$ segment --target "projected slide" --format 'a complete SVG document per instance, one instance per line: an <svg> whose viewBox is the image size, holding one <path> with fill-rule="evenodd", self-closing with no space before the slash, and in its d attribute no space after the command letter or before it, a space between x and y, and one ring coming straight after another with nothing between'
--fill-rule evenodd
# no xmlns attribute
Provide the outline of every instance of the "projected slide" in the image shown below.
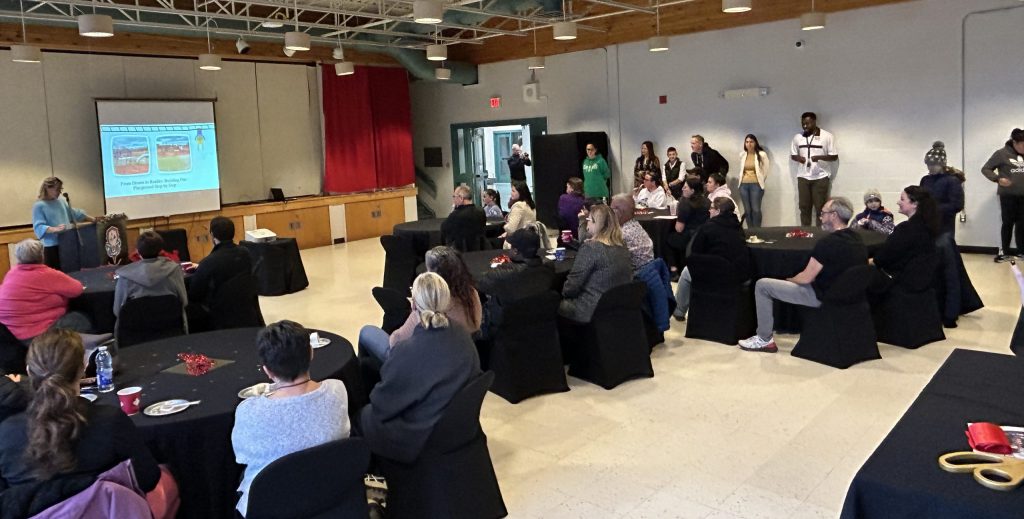
<svg viewBox="0 0 1024 519"><path fill-rule="evenodd" d="M217 151L217 143L212 103L208 101L97 101L105 199L108 213L123 212L131 218L139 218L215 210L220 208L219 190L220 186Z"/></svg>
<svg viewBox="0 0 1024 519"><path fill-rule="evenodd" d="M101 146L105 164L110 166L104 170L105 193L107 198L212 189L219 189L219 181L214 124L209 123L195 124L133 125L100 125Z"/></svg>

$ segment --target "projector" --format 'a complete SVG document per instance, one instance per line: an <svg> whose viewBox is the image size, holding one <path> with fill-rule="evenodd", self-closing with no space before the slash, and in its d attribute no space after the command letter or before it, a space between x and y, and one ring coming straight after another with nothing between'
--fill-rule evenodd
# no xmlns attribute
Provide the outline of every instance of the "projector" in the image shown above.
<svg viewBox="0 0 1024 519"><path fill-rule="evenodd" d="M269 242L275 240L277 237L275 233L268 229L254 229L245 233L246 241L259 243L264 242Z"/></svg>

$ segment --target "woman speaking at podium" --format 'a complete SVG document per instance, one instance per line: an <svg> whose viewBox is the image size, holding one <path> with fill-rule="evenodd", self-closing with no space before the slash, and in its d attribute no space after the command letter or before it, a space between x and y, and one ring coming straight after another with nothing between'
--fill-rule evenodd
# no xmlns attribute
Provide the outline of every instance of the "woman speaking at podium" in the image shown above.
<svg viewBox="0 0 1024 519"><path fill-rule="evenodd" d="M76 222L94 222L95 220L80 209L70 207L67 201L60 198L63 188L63 183L59 178L51 176L44 179L40 187L38 198L32 208L32 221L35 234L42 242L44 246L44 263L49 267L60 270L60 257L58 247L59 242L58 235L71 227L71 217Z"/></svg>

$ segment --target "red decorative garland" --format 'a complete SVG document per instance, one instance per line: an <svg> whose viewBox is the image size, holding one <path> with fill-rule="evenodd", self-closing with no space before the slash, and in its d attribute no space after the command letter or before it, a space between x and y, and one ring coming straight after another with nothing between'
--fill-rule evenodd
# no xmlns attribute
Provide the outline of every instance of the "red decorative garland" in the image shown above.
<svg viewBox="0 0 1024 519"><path fill-rule="evenodd" d="M204 354L198 353L190 353L184 352L177 355L180 360L186 363L186 369L188 374L192 376L200 376L206 374L215 365L215 361Z"/></svg>

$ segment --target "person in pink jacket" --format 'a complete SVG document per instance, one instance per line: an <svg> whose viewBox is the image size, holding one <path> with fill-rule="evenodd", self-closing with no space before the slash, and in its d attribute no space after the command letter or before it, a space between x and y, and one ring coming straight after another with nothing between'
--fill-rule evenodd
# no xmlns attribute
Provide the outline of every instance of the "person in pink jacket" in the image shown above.
<svg viewBox="0 0 1024 519"><path fill-rule="evenodd" d="M0 287L0 320L19 340L27 341L41 334L51 327L64 328L86 333L92 327L88 317L78 312L67 312L68 301L82 294L84 287L80 282L61 272L43 264L43 245L39 240L27 239L16 244L15 255L17 263L5 276Z"/></svg>

